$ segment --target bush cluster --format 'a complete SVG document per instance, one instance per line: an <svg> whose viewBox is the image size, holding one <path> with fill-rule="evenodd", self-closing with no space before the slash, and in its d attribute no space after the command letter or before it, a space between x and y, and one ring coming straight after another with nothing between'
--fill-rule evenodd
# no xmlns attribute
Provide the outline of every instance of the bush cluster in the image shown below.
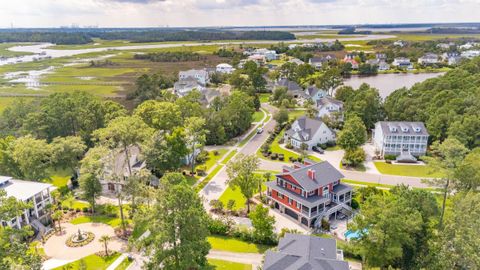
<svg viewBox="0 0 480 270"><path fill-rule="evenodd" d="M211 234L224 236L228 236L240 239L240 240L252 243L268 245L278 245L278 236L276 235L271 239L257 239L254 235L253 230L247 227L241 226L236 226L232 220L227 219L221 220L223 219L215 219L211 218L209 222L208 228Z"/></svg>

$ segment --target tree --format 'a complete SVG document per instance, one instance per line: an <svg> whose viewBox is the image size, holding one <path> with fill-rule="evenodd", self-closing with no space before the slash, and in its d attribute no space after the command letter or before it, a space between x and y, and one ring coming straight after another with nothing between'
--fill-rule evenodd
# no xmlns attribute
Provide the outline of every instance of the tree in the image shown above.
<svg viewBox="0 0 480 270"><path fill-rule="evenodd" d="M63 212L62 210L59 210L55 211L52 215L52 219L58 223L58 228L60 232L62 231L61 224L61 220L63 216Z"/></svg>
<svg viewBox="0 0 480 270"><path fill-rule="evenodd" d="M107 235L102 235L99 240L99 242L103 244L105 249L105 252L106 256L109 256L108 249L108 244L111 239L111 237Z"/></svg>
<svg viewBox="0 0 480 270"><path fill-rule="evenodd" d="M171 102L161 102L152 100L148 100L139 105L134 111L134 115L142 119L148 126L157 130L161 130L170 131L174 128L180 126L182 123L181 112L179 106Z"/></svg>
<svg viewBox="0 0 480 270"><path fill-rule="evenodd" d="M20 229L16 229L9 227L0 226L0 269L25 269L38 270L42 269L42 259L36 252L31 250L29 246L23 239L33 236L33 231L27 226Z"/></svg>
<svg viewBox="0 0 480 270"><path fill-rule="evenodd" d="M156 131L152 137L145 143L144 152L145 157L148 167L154 171L159 176L167 171L173 171L179 169L183 164L184 158L188 155L189 151L187 147L187 141L184 130L183 128L175 128L172 132Z"/></svg>
<svg viewBox="0 0 480 270"><path fill-rule="evenodd" d="M437 250L432 261L431 269L439 269L443 270L452 269L478 269L480 266L480 259L478 255L478 250L480 246L480 239L478 236L480 233L480 194L476 192L471 191L467 193L458 193L454 198L450 215L445 218L445 225L442 231L438 234L439 239L434 243Z"/></svg>
<svg viewBox="0 0 480 270"><path fill-rule="evenodd" d="M412 208L406 207L397 200L395 196L387 195L371 195L363 204L359 215L355 216L353 223L349 223L349 229L359 233L359 238L354 240L365 263L370 267L379 267L384 270L389 266L395 266L396 261L403 257L403 247L411 245L414 241L414 237L421 231L422 225L422 221L421 214L416 210Z"/></svg>
<svg viewBox="0 0 480 270"><path fill-rule="evenodd" d="M343 129L338 134L337 141L337 145L338 145L347 151L352 151L366 142L367 138L367 134L365 126L361 119L357 116L350 116L346 121Z"/></svg>
<svg viewBox="0 0 480 270"><path fill-rule="evenodd" d="M22 175L15 175L26 180L39 181L49 176L46 170L50 167L52 154L51 147L45 140L39 140L27 135L26 137L20 137L13 142L11 156Z"/></svg>
<svg viewBox="0 0 480 270"><path fill-rule="evenodd" d="M258 188L260 196L260 199L262 199L262 187L263 181L268 182L269 182L272 174L270 172L266 172L263 174L263 178L265 179L259 179L259 184Z"/></svg>
<svg viewBox="0 0 480 270"><path fill-rule="evenodd" d="M342 92L337 95L344 99L346 115L349 116L353 114L359 116L362 120L367 128L373 128L375 123L385 118L385 115L382 100L378 90L369 86L368 84L363 84L355 91L346 90L350 88L344 87Z"/></svg>
<svg viewBox="0 0 480 270"><path fill-rule="evenodd" d="M341 74L341 71L337 68L329 68L318 78L316 82L316 86L320 89L326 90L328 92L330 96L333 96L333 91L339 86L343 84L343 78Z"/></svg>
<svg viewBox="0 0 480 270"><path fill-rule="evenodd" d="M190 117L185 120L185 124L186 144L190 148L189 155L189 162L191 166L191 172L194 172L196 153L197 151L202 149L206 141L206 137L207 131L205 128L205 119L197 117Z"/></svg>
<svg viewBox="0 0 480 270"><path fill-rule="evenodd" d="M111 121L105 128L99 129L94 132L94 136L98 139L101 144L113 149L119 148L126 153L127 166L129 174L132 174L130 159L129 147L133 146L137 146L146 141L150 137L153 132L140 118L134 116L132 117L119 117Z"/></svg>
<svg viewBox="0 0 480 270"><path fill-rule="evenodd" d="M209 218L203 207L201 200L196 192L187 184L185 179L179 183L175 184L171 184L162 178L161 184L162 188L157 191L156 202L150 210L146 212L148 221L147 228L151 233L144 243L147 251L151 258L147 265L148 268L155 269L160 265L165 269L180 269L184 270L201 268L207 264L206 256L210 250L210 245L206 239L208 235L208 222Z"/></svg>
<svg viewBox="0 0 480 270"><path fill-rule="evenodd" d="M150 183L152 176L150 170L142 169L129 177L127 182L123 185L122 190L125 194L131 201L131 205L132 213L135 213L138 207L137 199L141 199L146 196L143 196L146 192L147 187Z"/></svg>
<svg viewBox="0 0 480 270"><path fill-rule="evenodd" d="M228 185L233 189L239 188L242 194L247 200L247 213L251 212L250 211L250 200L253 196L255 190L258 184L258 180L254 173L258 169L259 163L258 158L254 155L247 156L240 154L236 160L227 164L227 173L229 178L227 181Z"/></svg>
<svg viewBox="0 0 480 270"><path fill-rule="evenodd" d="M282 108L276 112L274 116L274 120L280 125L282 126L283 125L289 120L289 117L288 110Z"/></svg>
<svg viewBox="0 0 480 270"><path fill-rule="evenodd" d="M451 183L455 178L455 173L460 166L465 157L468 152L468 149L456 139L448 138L443 143L435 142L431 147L432 157L424 157L424 160L431 166L432 170L437 172L442 175L442 177L429 180L424 180L427 182L436 186L440 186L442 189L443 197L442 208L439 223L439 227L442 227L447 197L451 190Z"/></svg>
<svg viewBox="0 0 480 270"><path fill-rule="evenodd" d="M107 100L103 102L104 118L105 123L109 123L112 120L118 117L122 117L127 116L127 110L120 104L116 102L109 100Z"/></svg>
<svg viewBox="0 0 480 270"><path fill-rule="evenodd" d="M52 152L52 162L56 167L64 169L68 168L74 173L86 149L86 146L80 137L70 137L58 137L54 138L51 144Z"/></svg>
<svg viewBox="0 0 480 270"><path fill-rule="evenodd" d="M275 218L269 215L269 208L265 207L261 205L257 205L255 209L249 214L249 218L251 219L254 230L253 232L253 236L255 240L261 243L269 243L273 241L274 237L274 230Z"/></svg>
<svg viewBox="0 0 480 270"><path fill-rule="evenodd" d="M466 155L464 160L460 164L457 170L455 170L454 177L455 186L457 189L466 191L471 190L477 190L480 186L480 148L476 148Z"/></svg>
<svg viewBox="0 0 480 270"><path fill-rule="evenodd" d="M316 107L310 102L309 101L306 105L306 109L307 115L309 118L316 118L318 114L318 111Z"/></svg>
<svg viewBox="0 0 480 270"><path fill-rule="evenodd" d="M351 150L346 150L344 157L344 159L348 164L349 165L354 167L364 162L366 158L366 154L364 150L360 147L355 148L357 149Z"/></svg>
<svg viewBox="0 0 480 270"><path fill-rule="evenodd" d="M85 199L89 202L92 208L92 212L94 213L95 212L96 200L101 194L102 190L102 186L99 180L96 175L89 173L81 174L81 175L79 179L80 188Z"/></svg>

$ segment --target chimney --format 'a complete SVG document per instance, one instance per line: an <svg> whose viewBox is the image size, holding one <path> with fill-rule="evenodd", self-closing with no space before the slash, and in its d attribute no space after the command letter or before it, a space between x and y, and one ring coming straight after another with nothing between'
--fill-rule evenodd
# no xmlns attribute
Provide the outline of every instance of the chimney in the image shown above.
<svg viewBox="0 0 480 270"><path fill-rule="evenodd" d="M315 180L315 170L311 169L308 169L307 174L307 175L310 179Z"/></svg>

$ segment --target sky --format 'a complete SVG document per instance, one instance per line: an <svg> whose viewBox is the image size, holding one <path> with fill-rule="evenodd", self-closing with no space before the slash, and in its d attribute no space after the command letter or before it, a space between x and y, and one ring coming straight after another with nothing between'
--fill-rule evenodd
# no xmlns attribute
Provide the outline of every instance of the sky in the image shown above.
<svg viewBox="0 0 480 270"><path fill-rule="evenodd" d="M480 0L0 0L0 27L55 27L76 24L81 26L94 25L101 27L153 27L238 26L299 25L360 24L409 23L451 22L480 22Z"/></svg>

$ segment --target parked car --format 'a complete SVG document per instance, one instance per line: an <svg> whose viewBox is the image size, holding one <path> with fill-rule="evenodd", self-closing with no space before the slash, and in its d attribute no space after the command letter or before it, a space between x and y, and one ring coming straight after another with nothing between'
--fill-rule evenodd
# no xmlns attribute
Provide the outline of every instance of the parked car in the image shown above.
<svg viewBox="0 0 480 270"><path fill-rule="evenodd" d="M263 128L259 127L258 129L257 127L257 134L259 134L263 133L264 129L263 131Z"/></svg>
<svg viewBox="0 0 480 270"><path fill-rule="evenodd" d="M324 150L319 147L315 146L313 146L312 149L313 151L318 153L323 154L324 152Z"/></svg>

